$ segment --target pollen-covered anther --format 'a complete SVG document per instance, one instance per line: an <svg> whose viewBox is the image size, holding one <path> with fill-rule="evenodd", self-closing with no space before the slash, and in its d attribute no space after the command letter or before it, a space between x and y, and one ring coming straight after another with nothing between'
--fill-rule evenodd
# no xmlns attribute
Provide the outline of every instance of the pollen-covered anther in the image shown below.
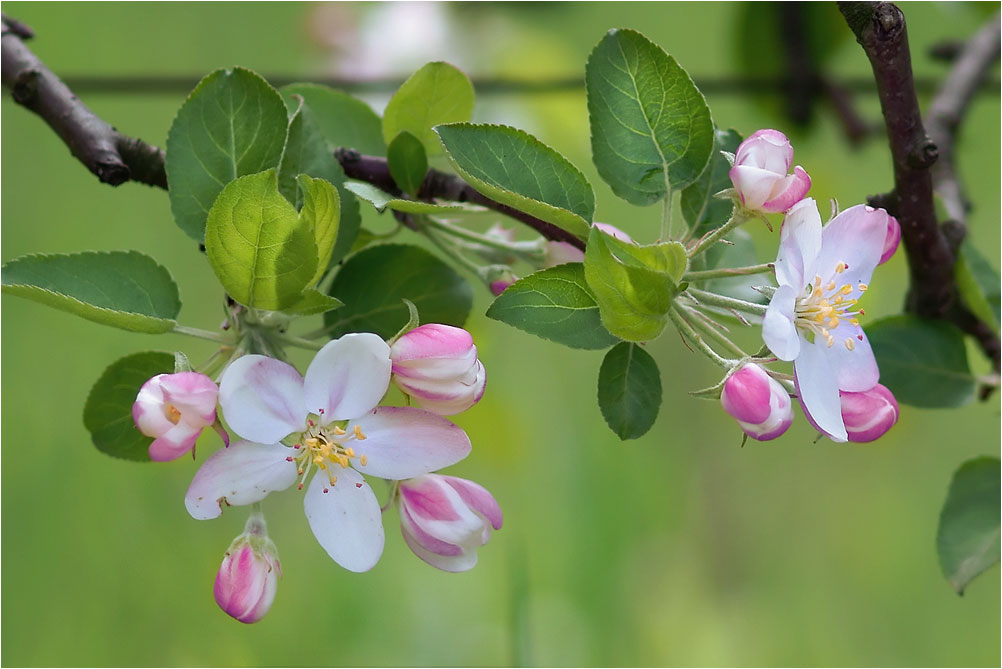
<svg viewBox="0 0 1002 669"><path fill-rule="evenodd" d="M168 420L172 423L176 425L179 421L181 417L181 412L172 404L167 404L165 408L165 413Z"/></svg>
<svg viewBox="0 0 1002 669"><path fill-rule="evenodd" d="M860 282L858 285L860 292L866 292L868 289L868 284Z"/></svg>
<svg viewBox="0 0 1002 669"><path fill-rule="evenodd" d="M362 433L360 425L355 425L353 429L353 433L356 439L361 440L366 440L366 434Z"/></svg>
<svg viewBox="0 0 1002 669"><path fill-rule="evenodd" d="M855 341L851 337L845 339L844 344L847 350L851 351L854 350L855 346Z"/></svg>

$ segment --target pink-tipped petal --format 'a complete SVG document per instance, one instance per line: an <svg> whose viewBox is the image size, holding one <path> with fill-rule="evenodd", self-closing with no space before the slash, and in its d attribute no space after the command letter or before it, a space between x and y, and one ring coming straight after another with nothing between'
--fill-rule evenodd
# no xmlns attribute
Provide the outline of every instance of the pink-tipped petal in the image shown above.
<svg viewBox="0 0 1002 669"><path fill-rule="evenodd" d="M758 424L768 420L770 413L771 379L761 367L755 364L746 364L739 370L726 379L721 395L721 402L726 412L739 421Z"/></svg>
<svg viewBox="0 0 1002 669"><path fill-rule="evenodd" d="M793 173L775 186L768 200L762 204L761 210L767 213L778 213L787 211L798 202L802 200L810 189L812 182L806 171L801 166L796 166Z"/></svg>
<svg viewBox="0 0 1002 669"><path fill-rule="evenodd" d="M353 460L353 465L365 474L387 479L400 480L414 477L452 465L466 457L471 449L470 441L465 432L445 418L421 409L406 407L387 407L383 406L346 426L350 433L356 424L367 438L351 443L358 457ZM361 455L366 455L367 464L361 465Z"/></svg>
<svg viewBox="0 0 1002 669"><path fill-rule="evenodd" d="M468 506L488 520L496 531L502 528L503 521L503 515L500 507L494 497L482 486L472 481L455 477L443 475L441 478L456 490L462 499Z"/></svg>
<svg viewBox="0 0 1002 669"><path fill-rule="evenodd" d="M190 452L194 446L203 428L199 427L194 427L182 422L175 425L165 434L154 440L148 450L151 460L158 462L164 462L176 459Z"/></svg>
<svg viewBox="0 0 1002 669"><path fill-rule="evenodd" d="M799 396L805 413L813 425L836 441L843 442L847 441L847 435L841 413L841 406L838 387L834 371L831 367L826 345L822 338L818 336L813 344L805 342L794 364L794 371Z"/></svg>
<svg viewBox="0 0 1002 669"><path fill-rule="evenodd" d="M261 443L276 443L291 434L305 429L305 413L303 409L303 379L291 365L266 356L258 355L248 355L237 359L224 372L220 385L219 400L225 420L233 431L242 438Z"/></svg>
<svg viewBox="0 0 1002 669"><path fill-rule="evenodd" d="M850 442L863 443L872 442L885 434L897 422L899 414L898 403L889 389L882 385L878 384L866 392L840 392L842 413Z"/></svg>
<svg viewBox="0 0 1002 669"><path fill-rule="evenodd" d="M603 232L621 241L628 243L635 243L631 236L617 227L610 224L600 222L596 222L592 225Z"/></svg>
<svg viewBox="0 0 1002 669"><path fill-rule="evenodd" d="M176 406L184 418L193 424L200 421L202 425L210 424L215 420L218 391L216 384L208 377L202 374L194 372L180 372L175 374L163 375L161 379L161 385L165 401Z"/></svg>
<svg viewBox="0 0 1002 669"><path fill-rule="evenodd" d="M442 324L433 323L423 325L408 332L395 342L390 350L390 355L395 366L405 362L430 358L440 358L446 361L455 359L464 360L462 368L468 368L472 361L468 357L471 352L474 360L476 355L472 335L465 329Z"/></svg>
<svg viewBox="0 0 1002 669"><path fill-rule="evenodd" d="M278 578L280 574L277 559L272 562L256 554L249 544L245 544L235 552L225 556L214 583L214 596L217 603L224 612L241 622L250 624L259 621L269 610L276 594Z"/></svg>
<svg viewBox="0 0 1002 669"><path fill-rule="evenodd" d="M878 264L882 264L888 261L895 253L899 245L901 238L901 228L899 223L895 217L888 215L887 230L883 249Z"/></svg>
<svg viewBox="0 0 1002 669"><path fill-rule="evenodd" d="M391 372L390 348L379 336L371 333L355 333L346 335L325 345L317 354L307 370L304 387L304 407L308 413L323 415L323 421L344 420L360 417L377 405L388 389Z"/></svg>
<svg viewBox="0 0 1002 669"><path fill-rule="evenodd" d="M839 389L851 392L863 392L875 386L879 380L879 369L867 337L861 328L844 321L830 333L834 340L831 347L826 350L836 372L836 382Z"/></svg>
<svg viewBox="0 0 1002 669"><path fill-rule="evenodd" d="M821 250L822 238L822 225L815 201L811 198L805 198L792 207L785 217L780 232L780 242L775 267L777 281L780 286L791 286L799 292L814 279L816 263Z"/></svg>
<svg viewBox="0 0 1002 669"><path fill-rule="evenodd" d="M175 423L168 419L165 409L165 403L160 380L167 375L163 374L153 377L143 384L133 405L132 414L135 425L145 436L156 437L164 434L174 427Z"/></svg>
<svg viewBox="0 0 1002 669"><path fill-rule="evenodd" d="M847 263L847 269L837 277L838 282L856 286L860 282L869 283L873 272L882 254L887 233L887 212L882 209L874 209L865 205L857 205L842 212L824 227L822 234L822 246L817 265L819 274L830 275L839 263Z"/></svg>
<svg viewBox="0 0 1002 669"><path fill-rule="evenodd" d="M466 548L475 548L482 544L481 538L483 533L484 519L467 506L458 492L438 475L430 475L408 481L401 485L402 504L409 514L410 519L421 531L442 542ZM432 546L425 546L436 553Z"/></svg>
<svg viewBox="0 0 1002 669"><path fill-rule="evenodd" d="M295 482L297 477L296 463L286 460L296 452L279 444L269 445L245 441L241 441L217 451L198 470L185 496L185 506L194 519L211 519L221 515L223 506L230 505L237 506L249 504L265 498L270 492L287 488Z"/></svg>
<svg viewBox="0 0 1002 669"><path fill-rule="evenodd" d="M478 559L477 550L464 551L454 556L439 555L428 550L412 535L408 532L403 524L401 526L403 538L408 546L415 555L432 566L446 572L457 573L471 570L476 564Z"/></svg>
<svg viewBox="0 0 1002 669"><path fill-rule="evenodd" d="M750 164L779 173L786 173L792 163L793 157L793 148L787 136L778 130L770 129L760 129L748 137L739 147L736 153L736 162L740 164Z"/></svg>
<svg viewBox="0 0 1002 669"><path fill-rule="evenodd" d="M749 165L736 165L729 170L730 179L739 195L742 203L749 210L760 210L762 206L770 197L777 183L785 177L785 172L781 175L761 168Z"/></svg>
<svg viewBox="0 0 1002 669"><path fill-rule="evenodd" d="M544 267L550 267L571 262L584 262L584 252L571 244L564 242L550 241L546 243Z"/></svg>
<svg viewBox="0 0 1002 669"><path fill-rule="evenodd" d="M364 572L373 568L382 554L385 539L379 502L371 488L362 476L350 468L344 468L334 465L332 470L337 476L336 484L331 485L326 472L320 471L312 480L304 497L304 509L311 528L317 540L332 559L344 568L354 572Z"/></svg>

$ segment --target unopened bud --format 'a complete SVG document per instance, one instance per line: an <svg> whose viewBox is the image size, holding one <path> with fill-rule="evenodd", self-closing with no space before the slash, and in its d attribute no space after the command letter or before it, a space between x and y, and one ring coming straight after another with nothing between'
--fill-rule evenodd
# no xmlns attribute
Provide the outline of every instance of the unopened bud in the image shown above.
<svg viewBox="0 0 1002 669"><path fill-rule="evenodd" d="M726 412L734 418L745 433L756 440L764 441L773 439L783 434L791 425L793 418L793 411L789 395L780 383L772 378L758 365L749 363L727 378L721 396L721 402Z"/></svg>
<svg viewBox="0 0 1002 669"><path fill-rule="evenodd" d="M452 415L466 410L479 401L485 391L486 371L477 356L477 349L469 332L461 328L440 324L426 324L404 334L391 347L393 379L399 387L423 408L439 415Z"/></svg>
<svg viewBox="0 0 1002 669"><path fill-rule="evenodd" d="M278 580L282 575L276 547L266 533L263 517L255 512L248 521L244 533L233 541L225 555L214 582L214 595L217 603L224 612L243 623L254 623L263 618L269 610L275 598Z"/></svg>
<svg viewBox="0 0 1002 669"><path fill-rule="evenodd" d="M852 392L840 391L841 411L850 442L864 443L876 440L888 431L897 421L899 414L898 404L891 391L880 383L866 392Z"/></svg>

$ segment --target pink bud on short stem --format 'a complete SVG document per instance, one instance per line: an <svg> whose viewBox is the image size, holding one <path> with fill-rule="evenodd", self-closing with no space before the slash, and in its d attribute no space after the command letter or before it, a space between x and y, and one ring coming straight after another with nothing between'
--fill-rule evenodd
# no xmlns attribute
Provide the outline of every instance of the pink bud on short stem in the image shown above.
<svg viewBox="0 0 1002 669"><path fill-rule="evenodd" d="M401 482L398 493L402 534L407 544L416 555L429 564L445 571L458 572L469 570L477 563L477 549L488 542L492 531L502 528L503 519L501 510L493 496L480 485L464 479L434 474L429 474Z"/></svg>
<svg viewBox="0 0 1002 669"><path fill-rule="evenodd" d="M880 383L866 392L852 392L840 391L841 411L850 442L866 443L876 440L888 431L897 421L899 414L898 404L891 391Z"/></svg>
<svg viewBox="0 0 1002 669"><path fill-rule="evenodd" d="M882 264L889 260L895 253L899 245L901 238L901 228L899 223L895 217L888 215L887 232L881 257L880 258L878 264Z"/></svg>
<svg viewBox="0 0 1002 669"><path fill-rule="evenodd" d="M811 185L811 177L799 166L795 166L793 174L788 174L793 160L793 149L787 137L777 130L763 129L754 133L739 145L729 176L742 204L746 209L766 213L778 213L787 211L805 196Z"/></svg>
<svg viewBox="0 0 1002 669"><path fill-rule="evenodd" d="M132 409L135 426L145 435L156 438L149 448L149 456L155 461L167 461L175 459L191 451L203 428L215 423L218 387L208 376L194 372L181 372L172 374L160 374L149 379L141 388Z"/></svg>
<svg viewBox="0 0 1002 669"><path fill-rule="evenodd" d="M783 434L791 425L793 418L793 411L789 395L780 383L771 377L758 365L749 363L727 378L721 396L721 402L726 412L732 416L747 435L757 440L764 441L773 439Z"/></svg>
<svg viewBox="0 0 1002 669"><path fill-rule="evenodd" d="M276 547L266 533L263 517L257 512L253 512L244 533L235 539L227 551L217 574L214 585L214 595L217 603L224 612L243 623L254 623L263 618L269 610L274 600L281 571Z"/></svg>
<svg viewBox="0 0 1002 669"><path fill-rule="evenodd" d="M440 415L452 415L466 410L479 401L484 392L486 381L485 369L477 356L477 349L470 334L463 329L441 324L426 324L412 330L400 337L391 347L393 379L401 390L413 398L422 408Z"/></svg>

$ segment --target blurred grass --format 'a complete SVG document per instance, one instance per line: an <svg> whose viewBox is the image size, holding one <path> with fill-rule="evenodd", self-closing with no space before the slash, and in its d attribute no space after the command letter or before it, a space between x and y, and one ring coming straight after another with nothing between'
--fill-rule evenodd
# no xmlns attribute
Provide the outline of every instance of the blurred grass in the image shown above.
<svg viewBox="0 0 1002 669"><path fill-rule="evenodd" d="M297 493L276 494L264 505L285 573L273 611L258 626L241 626L217 610L210 587L223 552L245 519L235 508L213 523L191 521L181 501L196 465L189 461L147 466L110 459L93 448L79 418L88 389L107 364L132 350L183 348L195 362L209 355L211 346L171 335L158 338L110 330L19 299L2 299L3 580L2 665L506 665L521 658L538 665L999 665L999 569L992 569L958 599L941 576L933 547L937 518L952 471L971 455L998 452L999 400L950 412L903 410L900 424L872 446L818 443L802 418L782 440L738 448L740 434L715 403L692 400L685 392L715 383L714 370L686 351L671 332L649 346L663 373L666 401L654 429L641 440L621 444L604 425L594 399L600 353L565 350L482 317L489 298L480 287L470 326L490 374L489 392L475 409L457 418L475 443L473 455L450 472L485 484L503 505L506 526L481 550L478 568L460 576L433 571L408 552L389 513L385 557L371 573L354 575L332 564L310 534ZM261 71L323 72L328 56L306 37L319 7L294 4L42 4L7 2L3 10L37 30L31 46L57 74L191 73L237 63ZM172 222L165 193L134 184L109 189L80 167L46 125L3 97L2 259L26 253L126 248L145 250L173 270L185 299L182 322L211 330L222 317L215 280L203 258ZM497 4L449 5L458 43L469 42L467 72L581 74L590 49L611 26L634 27L665 47L697 78L734 71L728 40L738 27L733 4ZM582 91L520 98L494 96L480 100L477 117L525 127L582 167L597 190L599 220L612 222L644 242L656 236L657 207L637 211L616 199L590 166L585 96ZM832 117L822 114L809 134L794 135L797 159L811 173L818 202L836 196L845 207L890 185L890 160L879 140L851 152ZM957 155L973 203L970 238L999 266L999 98L984 94L973 107ZM86 103L121 130L161 145L182 96L91 96ZM905 4L917 72L942 74L922 53L931 42L971 34L984 15L963 5ZM716 123L748 132L784 123L737 96L710 98ZM906 266L901 254L877 273L867 315L894 314L903 299ZM838 73L867 74L868 64L856 45L848 40L835 56ZM753 230L762 252L774 253L776 235ZM861 114L877 119L877 100L857 98ZM345 17L386 7L343 5ZM217 446L210 435L199 445L199 461ZM511 620L526 628L513 649Z"/></svg>

